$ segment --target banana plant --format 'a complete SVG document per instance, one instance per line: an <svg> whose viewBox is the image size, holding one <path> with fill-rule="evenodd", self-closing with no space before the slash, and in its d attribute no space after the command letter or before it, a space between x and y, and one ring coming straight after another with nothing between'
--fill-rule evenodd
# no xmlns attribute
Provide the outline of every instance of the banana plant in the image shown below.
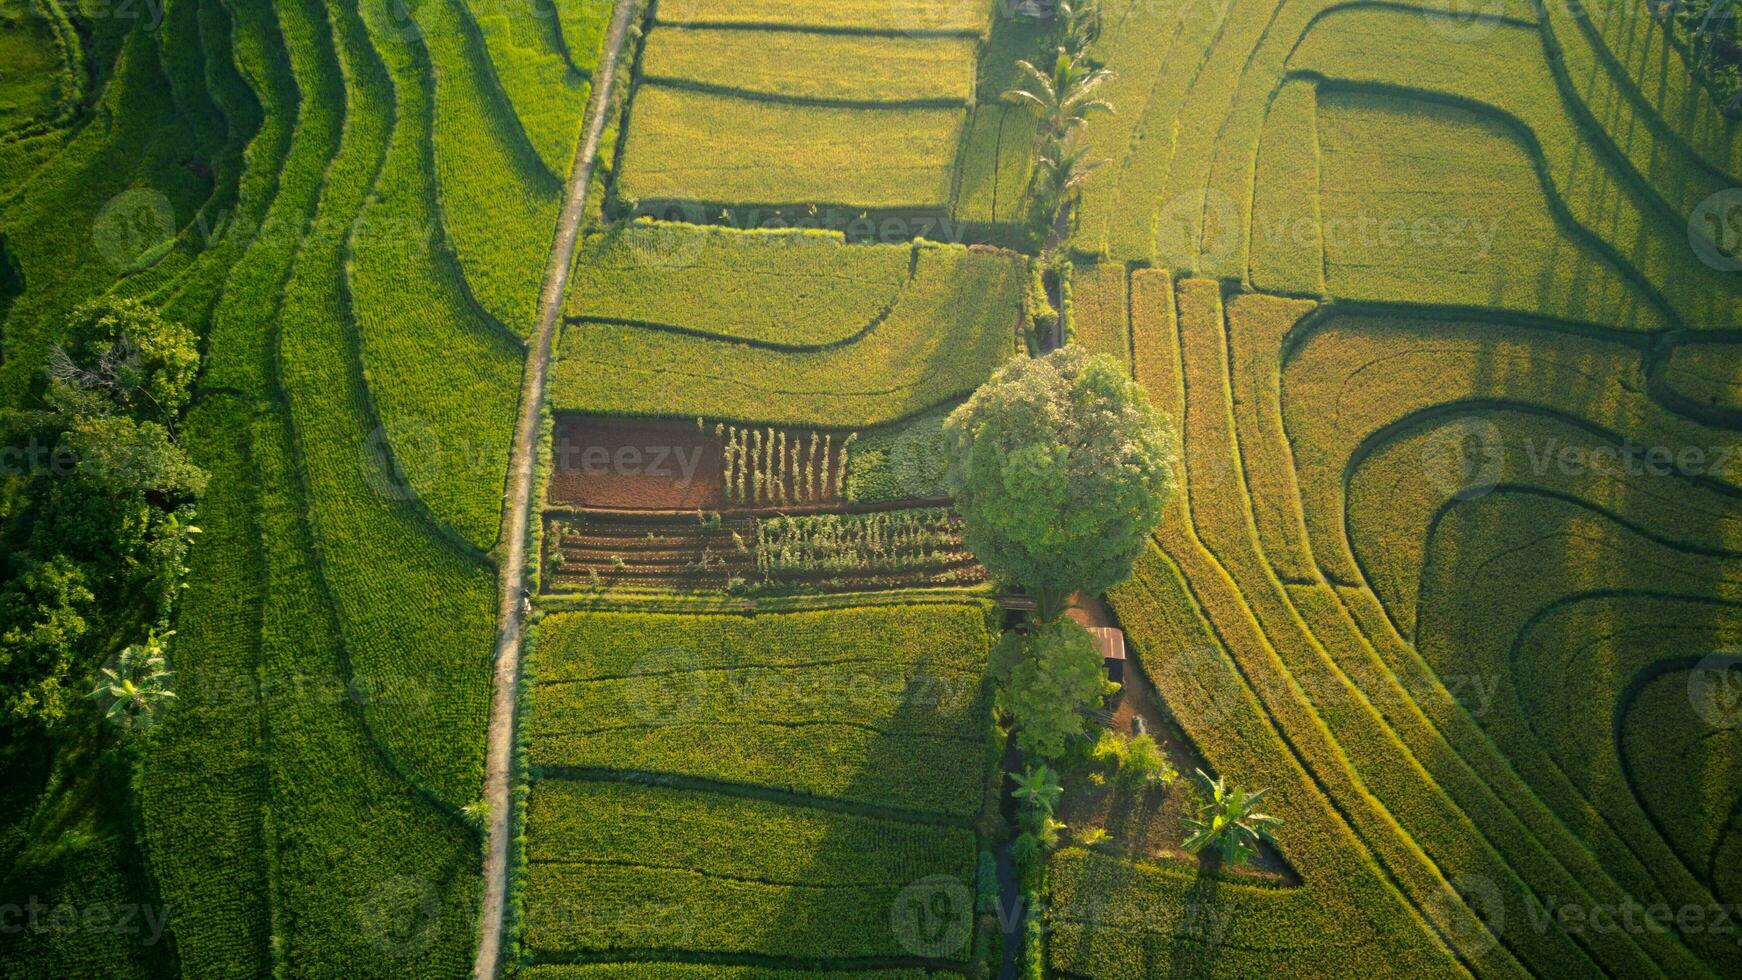
<svg viewBox="0 0 1742 980"><path fill-rule="evenodd" d="M1263 789L1250 793L1227 785L1225 778L1212 779L1200 769L1194 772L1195 781L1207 798L1196 818L1185 818L1185 823L1193 832L1182 844L1186 851L1195 855L1210 845L1216 848L1225 864L1232 866L1244 865L1254 856L1262 843L1276 844L1271 831L1280 825L1281 819L1258 811L1257 807L1270 790Z"/></svg>
<svg viewBox="0 0 1742 980"><path fill-rule="evenodd" d="M109 701L104 717L127 730L148 727L168 702L176 698L171 686L175 675L167 669L164 641L174 635L173 631L160 634L153 631L144 642L126 648L119 657L116 668L102 667L100 682L90 695L94 700Z"/></svg>
<svg viewBox="0 0 1742 980"><path fill-rule="evenodd" d="M1013 773L1012 778L1016 785L1013 795L1031 807L1050 817L1063 793L1062 787L1055 772L1044 763L1037 767L1030 767L1022 773Z"/></svg>

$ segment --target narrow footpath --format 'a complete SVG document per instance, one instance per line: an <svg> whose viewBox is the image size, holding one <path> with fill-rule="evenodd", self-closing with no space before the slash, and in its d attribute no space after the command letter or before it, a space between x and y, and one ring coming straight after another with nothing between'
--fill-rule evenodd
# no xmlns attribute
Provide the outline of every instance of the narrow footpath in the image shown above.
<svg viewBox="0 0 1742 980"><path fill-rule="evenodd" d="M480 933L474 969L475 980L494 980L500 970L512 841L510 780L518 703L523 632L522 593L526 580L526 548L533 505L535 463L549 362L590 185L596 166L624 42L635 8L635 0L618 0L605 40L582 141L572 170L540 297L540 327L527 364L505 495L499 571L500 594L492 705L487 737L487 766L484 797L489 809L483 869L485 887L480 915Z"/></svg>

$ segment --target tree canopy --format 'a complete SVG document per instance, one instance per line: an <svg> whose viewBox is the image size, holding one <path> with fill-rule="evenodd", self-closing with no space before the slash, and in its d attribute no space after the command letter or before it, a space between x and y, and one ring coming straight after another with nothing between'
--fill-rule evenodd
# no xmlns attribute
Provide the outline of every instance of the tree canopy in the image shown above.
<svg viewBox="0 0 1742 980"><path fill-rule="evenodd" d="M1099 652L1089 632L1073 621L1064 618L1038 626L1032 633L1008 632L1002 637L992 657L1000 707L1013 720L1019 746L1025 752L1043 759L1058 759L1064 754L1069 739L1086 733L1089 718L1080 710L1098 707L1100 699L1117 690L1117 686L1107 681Z"/></svg>
<svg viewBox="0 0 1742 980"><path fill-rule="evenodd" d="M174 426L188 404L200 360L196 336L137 300L95 302L75 310L65 328L65 345L50 352L41 409L0 411L0 537L7 551L0 567L0 721L53 725L63 720L119 635L165 620L182 572L194 503L208 479L177 442Z"/></svg>
<svg viewBox="0 0 1742 980"><path fill-rule="evenodd" d="M1176 444L1171 425L1115 360L1070 346L1038 359L1018 358L1007 364L945 423L953 458L951 481L970 549L998 580L1023 588L1038 600L1041 621L1057 619L1073 591L1098 594L1124 579L1149 534L1157 527L1174 487Z"/></svg>

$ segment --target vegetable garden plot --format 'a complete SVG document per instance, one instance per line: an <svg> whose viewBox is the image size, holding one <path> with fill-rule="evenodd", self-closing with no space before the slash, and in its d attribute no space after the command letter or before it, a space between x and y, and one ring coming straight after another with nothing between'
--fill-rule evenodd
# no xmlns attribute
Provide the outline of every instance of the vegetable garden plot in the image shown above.
<svg viewBox="0 0 1742 980"><path fill-rule="evenodd" d="M941 441L941 432L916 428L880 433L873 457L855 467L857 435L717 424L646 421L564 415L557 420L545 523L546 591L673 587L741 592L839 592L934 586L972 586L984 583L985 573L964 546L960 519L945 509L849 505L842 498L849 474L867 486L908 493L891 499L904 504L923 494L936 498L948 493L931 485L942 473L926 477L925 440Z"/></svg>
<svg viewBox="0 0 1742 980"><path fill-rule="evenodd" d="M978 607L878 607L755 618L566 613L547 620L535 666L537 679L523 726L534 768L548 775L571 769L621 774L651 773L735 785L762 785L795 794L964 818L977 811L987 750L981 682L988 642L984 617Z"/></svg>

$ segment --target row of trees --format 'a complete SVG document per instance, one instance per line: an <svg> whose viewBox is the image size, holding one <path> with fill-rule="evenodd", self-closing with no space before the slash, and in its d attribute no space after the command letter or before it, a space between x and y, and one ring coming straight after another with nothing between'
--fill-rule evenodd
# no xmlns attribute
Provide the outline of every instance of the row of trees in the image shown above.
<svg viewBox="0 0 1742 980"><path fill-rule="evenodd" d="M200 530L192 524L195 504L208 479L181 447L176 428L189 403L200 359L196 336L136 300L89 304L73 313L61 346L51 351L45 377L29 408L0 411L0 533L7 554L0 569L0 727L25 726L52 729L66 722L80 699L93 696L114 720L129 730L147 724L173 693L165 652L170 608L182 585L187 548Z"/></svg>
<svg viewBox="0 0 1742 980"><path fill-rule="evenodd" d="M1178 447L1170 424L1118 362L1069 345L1044 357L1012 360L947 420L945 429L954 460L950 478L970 548L996 579L1033 596L1037 609L1025 628L1004 635L993 655L1000 711L1011 721L1018 746L1035 763L1015 777L1023 816L1017 856L1024 867L1038 867L1038 856L1057 844L1062 826L1053 813L1062 790L1052 765L1091 743L1092 709L1117 688L1107 680L1097 646L1087 631L1064 615L1074 593L1098 595L1125 578L1161 519L1173 491ZM1036 165L1030 188L1032 226L1044 266L1055 267L1068 242L1074 208L1084 185L1103 164L1092 159L1088 135L1092 119L1117 111L1100 93L1115 74L1092 57L1104 26L1098 0L1060 0L1054 56L1046 63L1018 62L1023 84L1004 93L1004 100L1029 111L1036 123ZM1193 853L1210 846L1231 863L1244 863L1269 836L1275 820L1255 809L1264 794L1233 789L1199 771L1194 776L1205 800L1184 847ZM1130 791L1171 782L1176 775L1152 737L1143 735L1095 746L1093 758L1110 764Z"/></svg>
<svg viewBox="0 0 1742 980"><path fill-rule="evenodd" d="M1056 16L1061 26L1055 56L1047 62L1018 61L1022 84L1003 93L1004 101L1026 109L1036 122L1036 163L1030 187L1031 229L1037 238L1043 259L1050 259L1068 235L1072 210L1084 185L1105 163L1091 159L1087 128L1094 116L1115 114L1115 107L1098 93L1115 76L1112 71L1091 61L1091 48L1101 37L1103 21L1099 0L1060 0Z"/></svg>

